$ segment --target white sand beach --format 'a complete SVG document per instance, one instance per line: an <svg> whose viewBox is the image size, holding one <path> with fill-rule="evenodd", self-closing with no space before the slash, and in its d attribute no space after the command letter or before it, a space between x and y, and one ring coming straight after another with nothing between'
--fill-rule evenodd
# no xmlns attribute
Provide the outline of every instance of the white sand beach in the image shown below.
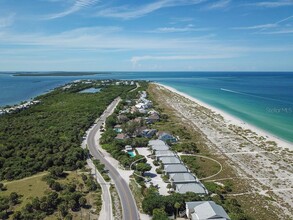
<svg viewBox="0 0 293 220"><path fill-rule="evenodd" d="M267 141L275 141L279 148L280 147L284 149L287 148L291 151L293 151L293 144L274 135L257 127L242 120L217 108L206 103L187 94L179 91L169 86L164 85L162 84L156 83L156 84L164 87L169 90L187 98L194 102L195 102L200 105L211 110L217 114L220 114L228 124L232 124L243 128L244 130L248 129L256 133L257 135L265 137Z"/></svg>
<svg viewBox="0 0 293 220"><path fill-rule="evenodd" d="M231 179L248 182L248 188L244 191L234 195L238 196L252 194L272 198L275 202L271 204L279 209L279 214L284 213L291 216L293 212L293 198L292 194L293 188L293 148L292 144L278 138L264 131L205 103L175 89L161 84L156 84L152 88L152 93L156 94L156 101L167 107L174 112L175 116L200 135L205 146L210 155L217 155L224 160L224 163L234 170L233 176L225 176L225 179ZM219 181L222 179L217 180L217 178L212 179Z"/></svg>

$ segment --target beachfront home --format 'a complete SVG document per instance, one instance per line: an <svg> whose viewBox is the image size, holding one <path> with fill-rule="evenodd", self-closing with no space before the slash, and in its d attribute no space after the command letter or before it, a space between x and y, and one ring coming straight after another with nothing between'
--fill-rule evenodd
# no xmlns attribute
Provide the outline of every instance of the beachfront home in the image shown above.
<svg viewBox="0 0 293 220"><path fill-rule="evenodd" d="M165 151L155 151L155 156L158 161L161 157L172 157L177 155L172 151L168 150L163 150Z"/></svg>
<svg viewBox="0 0 293 220"><path fill-rule="evenodd" d="M164 172L168 175L172 174L173 173L187 173L190 171L182 164L167 164L169 165L164 165Z"/></svg>
<svg viewBox="0 0 293 220"><path fill-rule="evenodd" d="M170 173L169 176L170 181L173 186L174 188L175 186L175 184L192 183L196 183L199 181L190 173Z"/></svg>
<svg viewBox="0 0 293 220"><path fill-rule="evenodd" d="M159 114L154 113L149 116L145 118L147 124L152 124L156 122L160 121L160 118Z"/></svg>
<svg viewBox="0 0 293 220"><path fill-rule="evenodd" d="M151 140L150 139L149 144L151 147L155 145L166 145L164 141L156 139L157 140Z"/></svg>
<svg viewBox="0 0 293 220"><path fill-rule="evenodd" d="M176 138L167 132L162 131L157 133L158 139L166 142L168 141L171 142L176 142L177 140Z"/></svg>
<svg viewBox="0 0 293 220"><path fill-rule="evenodd" d="M180 159L178 157L174 156L172 157L161 157L160 160L163 165L177 164L181 164L182 163Z"/></svg>
<svg viewBox="0 0 293 220"><path fill-rule="evenodd" d="M153 152L154 151L162 151L169 150L170 148L166 143L160 140L151 140L150 142L149 140L149 145Z"/></svg>
<svg viewBox="0 0 293 220"><path fill-rule="evenodd" d="M153 152L156 151L166 151L170 149L171 148L167 145L158 145L151 147L151 148Z"/></svg>
<svg viewBox="0 0 293 220"><path fill-rule="evenodd" d="M225 211L222 206L216 204L215 202L211 201L197 201L193 202L186 202L186 215L188 219L193 220L230 220L230 218Z"/></svg>
<svg viewBox="0 0 293 220"><path fill-rule="evenodd" d="M175 186L175 192L182 194L184 194L188 192L192 192L197 194L201 194L202 195L207 194L207 191L204 186L200 183L180 183L178 184L174 184Z"/></svg>

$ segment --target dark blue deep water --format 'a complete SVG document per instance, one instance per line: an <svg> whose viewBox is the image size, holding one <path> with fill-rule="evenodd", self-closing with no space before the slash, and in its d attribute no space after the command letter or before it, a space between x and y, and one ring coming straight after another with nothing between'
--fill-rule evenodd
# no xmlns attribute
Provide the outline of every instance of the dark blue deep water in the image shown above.
<svg viewBox="0 0 293 220"><path fill-rule="evenodd" d="M143 79L155 81L175 88L220 109L279 137L287 140L293 142L293 73L280 73L276 72L272 73L258 72L253 73L237 72L133 72L135 73L127 72L116 72L111 74L87 76L65 77L13 77L11 74L5 73L0 74L0 106L17 103L31 98L48 91L53 88L73 80L82 79Z"/></svg>

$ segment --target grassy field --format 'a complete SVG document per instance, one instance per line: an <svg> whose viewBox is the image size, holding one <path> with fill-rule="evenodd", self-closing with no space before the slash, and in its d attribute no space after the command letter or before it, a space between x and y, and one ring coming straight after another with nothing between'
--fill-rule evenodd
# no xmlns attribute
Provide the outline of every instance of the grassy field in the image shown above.
<svg viewBox="0 0 293 220"><path fill-rule="evenodd" d="M11 192L15 192L22 196L20 204L16 206L15 212L19 210L23 207L34 197L40 197L44 195L47 190L49 190L49 187L46 182L45 182L41 179L47 174L49 174L47 172L43 172L36 175L26 178L18 180L12 181L8 181L4 182L4 184L7 188L7 190L0 193L4 196L9 196Z"/></svg>
<svg viewBox="0 0 293 220"><path fill-rule="evenodd" d="M26 204L30 202L32 198L37 197L42 197L48 192L53 191L49 187L46 182L42 180L44 176L48 174L48 172L43 172L36 175L22 179L18 180L10 181L5 181L4 184L8 190L0 192L2 196L9 196L11 192L15 192L22 196L20 204L16 205L14 211L20 211ZM90 192L85 196L88 203L91 207L90 209L86 209L82 208L79 212L71 212L74 220L83 219L93 219L97 218L99 211L100 213L102 203L101 202L101 190L99 189L95 192ZM85 172L78 171L68 172L66 178L57 180L61 183L66 184L73 183L77 185L77 189L81 191L86 190L86 187L83 182L80 174ZM52 215L46 217L45 219L50 220L54 220L61 216L57 212Z"/></svg>
<svg viewBox="0 0 293 220"><path fill-rule="evenodd" d="M182 155L181 158L182 160L188 167L199 179L204 178L206 178L214 175L221 171L221 166L213 160L201 157L189 156Z"/></svg>

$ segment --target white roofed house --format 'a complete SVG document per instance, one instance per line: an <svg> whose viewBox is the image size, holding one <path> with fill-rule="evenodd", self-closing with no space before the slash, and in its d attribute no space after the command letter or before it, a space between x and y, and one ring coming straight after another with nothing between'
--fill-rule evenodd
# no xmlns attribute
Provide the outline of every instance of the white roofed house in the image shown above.
<svg viewBox="0 0 293 220"><path fill-rule="evenodd" d="M215 202L211 201L197 201L193 202L186 202L186 215L188 219L193 220L230 220L230 218L225 211L222 206L216 204Z"/></svg>
<svg viewBox="0 0 293 220"><path fill-rule="evenodd" d="M169 175L173 173L187 173L190 171L182 164L170 164L168 165L164 165L164 170L167 175Z"/></svg>
<svg viewBox="0 0 293 220"><path fill-rule="evenodd" d="M190 173L170 173L169 175L170 181L174 186L175 182L176 184L185 183L196 183L198 182L197 178Z"/></svg>
<svg viewBox="0 0 293 220"><path fill-rule="evenodd" d="M151 140L150 142L149 140L149 145L153 152L156 151L163 151L168 150L171 148L166 144L164 144L166 143L160 140Z"/></svg>
<svg viewBox="0 0 293 220"><path fill-rule="evenodd" d="M174 156L172 157L161 157L160 160L163 165L174 164L179 164L183 163L181 161L178 157Z"/></svg>
<svg viewBox="0 0 293 220"><path fill-rule="evenodd" d="M206 189L200 182L195 182L197 183L175 183L175 192L182 194L184 194L188 192L192 192L197 194L204 195L208 193Z"/></svg>
<svg viewBox="0 0 293 220"><path fill-rule="evenodd" d="M158 151L160 150L156 151L155 152L155 156L157 160L158 160L163 157L172 157L177 155L172 151L168 150Z"/></svg>

